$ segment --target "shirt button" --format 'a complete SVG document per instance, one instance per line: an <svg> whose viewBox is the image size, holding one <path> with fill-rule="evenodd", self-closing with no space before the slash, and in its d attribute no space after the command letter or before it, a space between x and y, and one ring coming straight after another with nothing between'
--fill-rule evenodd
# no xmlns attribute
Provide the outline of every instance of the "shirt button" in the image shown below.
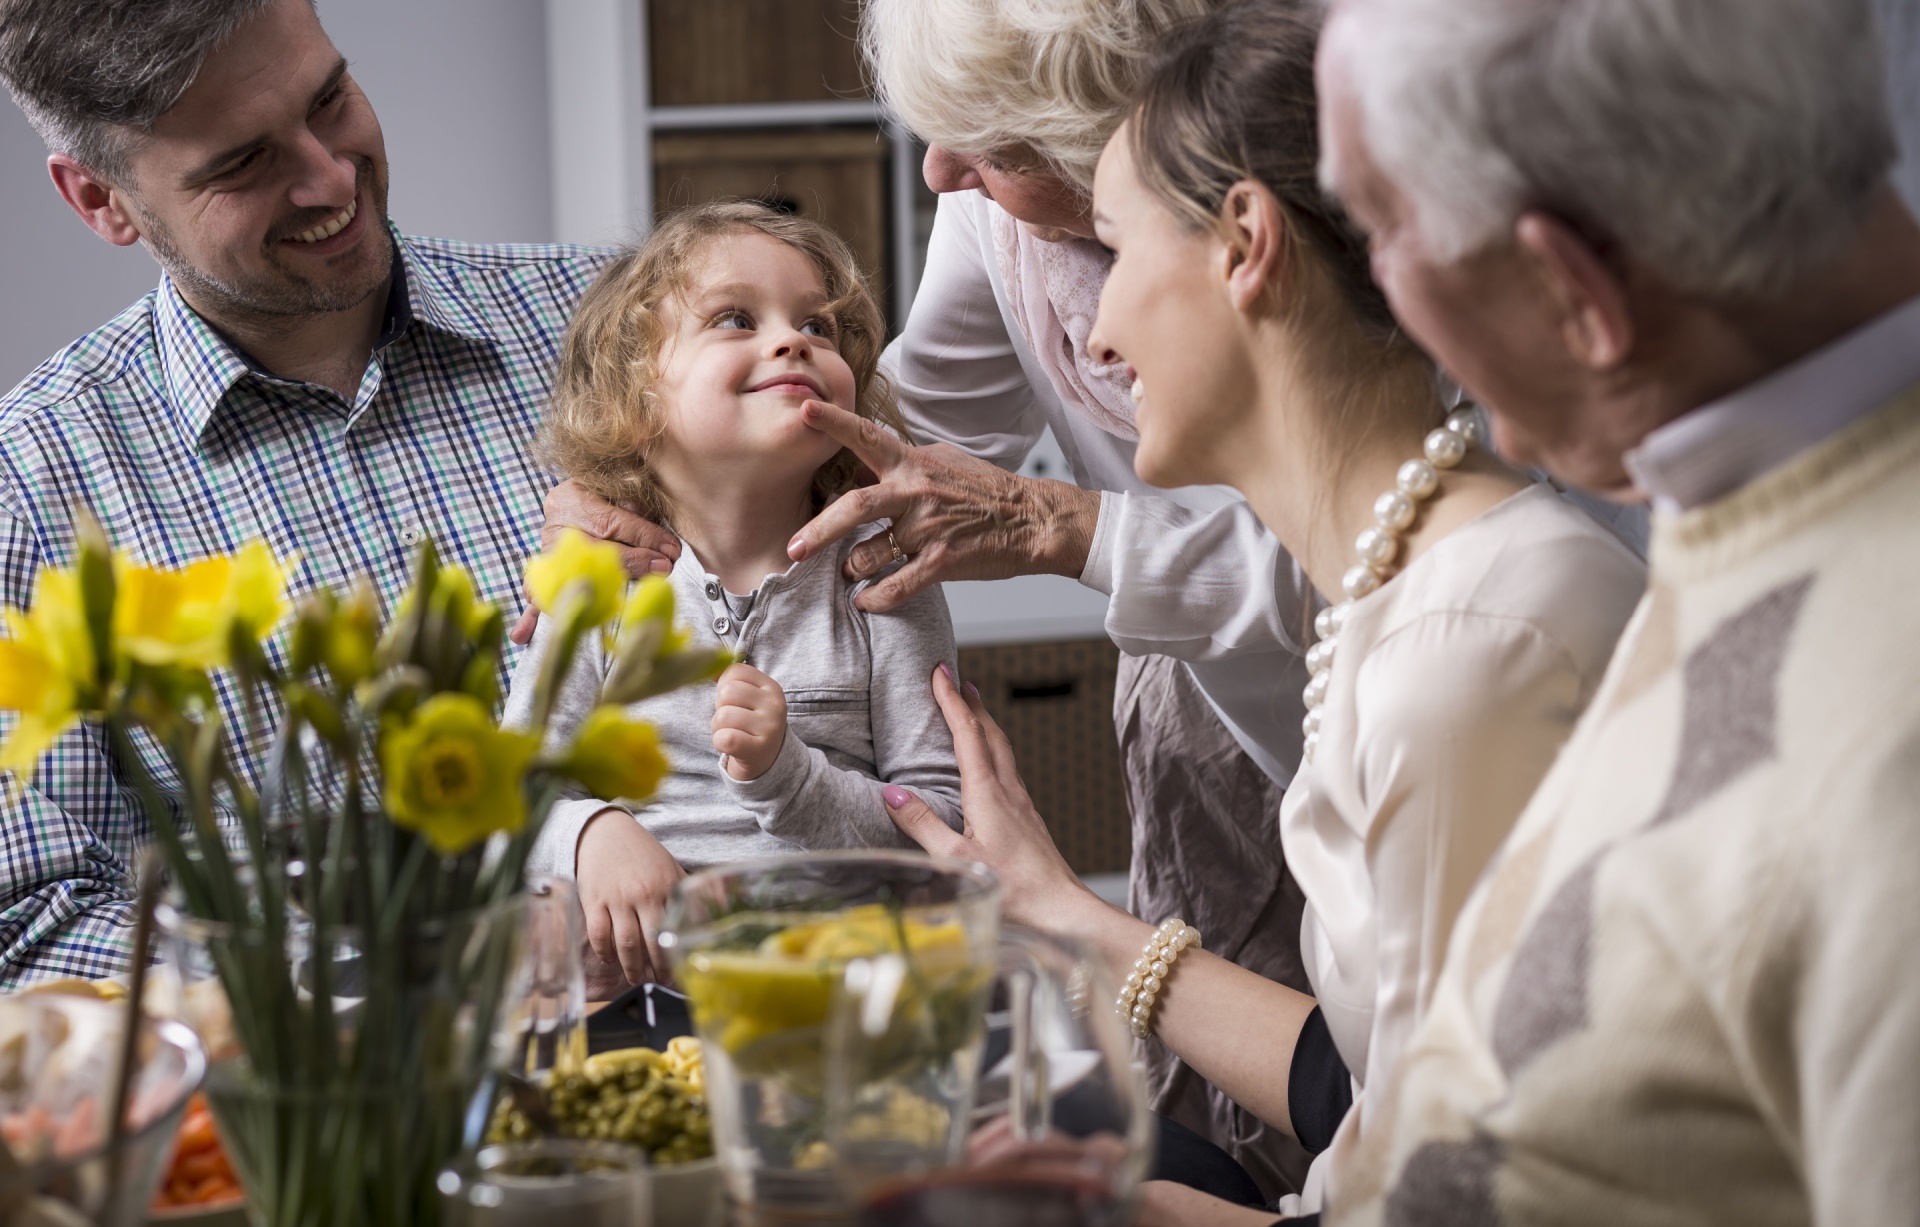
<svg viewBox="0 0 1920 1227"><path fill-rule="evenodd" d="M712 625L714 631L717 635L726 636L733 628L733 624L730 618L722 615L714 619Z"/></svg>
<svg viewBox="0 0 1920 1227"><path fill-rule="evenodd" d="M721 593L721 589L717 583L710 582L705 585L704 593L707 599L711 601L716 601L720 599Z"/></svg>
<svg viewBox="0 0 1920 1227"><path fill-rule="evenodd" d="M400 531L400 537L403 543L410 545L419 543L425 536L424 530L416 525L407 525Z"/></svg>

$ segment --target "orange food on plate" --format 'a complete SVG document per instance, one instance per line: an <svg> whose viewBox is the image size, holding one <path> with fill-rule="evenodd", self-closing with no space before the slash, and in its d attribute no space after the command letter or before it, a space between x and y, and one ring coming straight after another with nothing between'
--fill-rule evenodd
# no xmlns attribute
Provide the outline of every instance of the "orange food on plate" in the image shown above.
<svg viewBox="0 0 1920 1227"><path fill-rule="evenodd" d="M221 1143L212 1114L202 1094L196 1093L189 1102L179 1133L172 1162L153 1204L154 1209L204 1206L237 1200L243 1194L238 1178Z"/></svg>

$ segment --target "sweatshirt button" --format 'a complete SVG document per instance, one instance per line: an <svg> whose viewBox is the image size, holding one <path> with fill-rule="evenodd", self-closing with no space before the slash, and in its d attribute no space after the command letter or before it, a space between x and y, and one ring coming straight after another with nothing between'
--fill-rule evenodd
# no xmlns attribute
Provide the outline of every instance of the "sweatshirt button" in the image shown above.
<svg viewBox="0 0 1920 1227"><path fill-rule="evenodd" d="M733 624L729 617L719 616L714 619L712 625L714 632L718 635L725 636L732 630Z"/></svg>
<svg viewBox="0 0 1920 1227"><path fill-rule="evenodd" d="M707 599L711 601L716 601L720 599L721 591L717 583L710 582L705 585L704 592Z"/></svg>

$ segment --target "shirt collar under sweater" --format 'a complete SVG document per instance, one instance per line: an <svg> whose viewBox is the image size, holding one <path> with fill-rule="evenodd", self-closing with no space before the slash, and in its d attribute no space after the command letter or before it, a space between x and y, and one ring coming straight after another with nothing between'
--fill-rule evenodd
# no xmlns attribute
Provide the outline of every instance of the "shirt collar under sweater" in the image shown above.
<svg viewBox="0 0 1920 1227"><path fill-rule="evenodd" d="M1710 503L1782 464L1884 405L1893 395L1920 380L1920 299L1915 297L1787 367L1657 429L1623 459L1636 487L1663 513L1672 514Z"/></svg>

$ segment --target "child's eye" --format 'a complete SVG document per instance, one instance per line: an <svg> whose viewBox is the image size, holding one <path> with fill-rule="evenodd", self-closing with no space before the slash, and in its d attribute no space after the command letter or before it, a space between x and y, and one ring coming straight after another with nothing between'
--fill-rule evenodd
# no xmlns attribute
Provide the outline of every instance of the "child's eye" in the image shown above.
<svg viewBox="0 0 1920 1227"><path fill-rule="evenodd" d="M754 326L753 320L745 312L737 310L728 310L715 317L712 323L712 327L719 328L753 330Z"/></svg>
<svg viewBox="0 0 1920 1227"><path fill-rule="evenodd" d="M833 321L824 319L813 319L802 325L802 329L812 335L833 341L838 333Z"/></svg>

